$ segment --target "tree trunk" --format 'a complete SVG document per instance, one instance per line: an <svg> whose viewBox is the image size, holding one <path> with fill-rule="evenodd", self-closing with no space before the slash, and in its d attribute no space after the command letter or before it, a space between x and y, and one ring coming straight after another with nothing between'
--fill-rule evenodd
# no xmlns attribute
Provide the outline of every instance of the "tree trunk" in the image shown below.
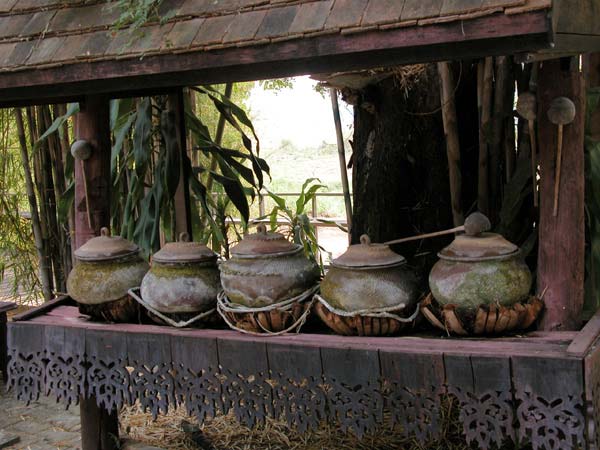
<svg viewBox="0 0 600 450"><path fill-rule="evenodd" d="M436 64L422 66L420 71L411 70L388 78L359 92L355 104L353 155L353 191L354 201L352 241L357 243L361 234L368 233L374 243L452 227L453 223L446 150L439 95L440 91ZM461 148L461 171L463 175L461 203L466 214L476 199L476 183L471 182L477 178L477 134L471 131L477 129L476 72L469 63L454 66L453 77L457 84L456 95L458 132ZM396 248L421 273L426 273L437 258L436 251L452 238L446 237L402 244Z"/></svg>

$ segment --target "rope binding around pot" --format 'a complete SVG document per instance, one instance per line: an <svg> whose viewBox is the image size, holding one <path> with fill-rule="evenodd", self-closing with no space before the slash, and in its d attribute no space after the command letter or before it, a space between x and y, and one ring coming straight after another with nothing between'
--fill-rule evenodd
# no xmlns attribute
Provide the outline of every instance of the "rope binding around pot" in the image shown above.
<svg viewBox="0 0 600 450"><path fill-rule="evenodd" d="M311 311L314 300L313 295L320 287L316 284L299 295L268 306L253 308L231 302L223 290L217 296L217 311L230 328L245 334L264 336L276 336L291 332L299 333L306 321Z"/></svg>
<svg viewBox="0 0 600 450"><path fill-rule="evenodd" d="M323 321L329 327L338 334L352 336L386 336L395 335L405 330L415 323L420 311L420 304L417 304L415 310L410 316L406 317L399 315L404 311L405 306L394 306L379 308L369 308L350 312L338 309L329 304L324 298L315 293L314 299L316 300L315 309L318 315Z"/></svg>

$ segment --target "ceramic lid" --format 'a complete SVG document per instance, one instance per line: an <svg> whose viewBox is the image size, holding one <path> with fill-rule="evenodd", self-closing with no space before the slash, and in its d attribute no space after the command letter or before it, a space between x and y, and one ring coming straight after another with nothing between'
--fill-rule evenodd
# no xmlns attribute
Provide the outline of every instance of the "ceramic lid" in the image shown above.
<svg viewBox="0 0 600 450"><path fill-rule="evenodd" d="M397 266L405 263L406 261L404 257L392 251L388 245L384 244L375 244L371 243L370 238L366 235L360 236L360 244L351 245L344 254L332 261L332 266L342 268L384 268Z"/></svg>
<svg viewBox="0 0 600 450"><path fill-rule="evenodd" d="M257 227L257 233L246 235L239 244L231 249L231 254L237 256L257 256L264 255L287 254L294 253L300 250L301 246L289 242L282 234L278 233L267 232L265 224L259 224Z"/></svg>
<svg viewBox="0 0 600 450"><path fill-rule="evenodd" d="M197 242L191 242L188 233L181 233L179 242L171 242L164 245L162 249L153 255L153 261L161 263L185 263L198 262L213 261L217 259L217 254L215 253L204 244Z"/></svg>
<svg viewBox="0 0 600 450"><path fill-rule="evenodd" d="M505 259L519 253L519 248L499 234L490 232L491 224L488 218L482 213L476 212L469 215L466 219L464 225L465 234L457 236L451 244L437 254L442 259L453 261L459 261L470 262Z"/></svg>
<svg viewBox="0 0 600 450"><path fill-rule="evenodd" d="M111 237L108 228L104 227L101 230L101 236L95 237L89 240L74 252L75 257L80 260L87 261L103 261L117 259L136 254L139 252L139 247L135 244L119 236Z"/></svg>

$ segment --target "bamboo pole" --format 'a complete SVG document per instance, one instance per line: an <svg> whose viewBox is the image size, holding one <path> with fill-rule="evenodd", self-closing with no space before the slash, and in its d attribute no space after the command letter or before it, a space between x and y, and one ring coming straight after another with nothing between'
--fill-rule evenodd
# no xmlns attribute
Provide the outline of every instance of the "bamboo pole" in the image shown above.
<svg viewBox="0 0 600 450"><path fill-rule="evenodd" d="M336 133L340 169L345 205L348 233L348 240L351 241L352 209L346 163L344 141L342 130L338 99L338 94L337 89L331 87L330 92L331 100Z"/></svg>
<svg viewBox="0 0 600 450"><path fill-rule="evenodd" d="M24 170L25 186L28 200L30 208L35 247L38 255L39 265L39 273L43 296L45 301L52 300L52 286L50 282L50 276L47 267L47 262L40 224L40 220L37 203L34 184L32 178L26 138L21 108L14 108L14 114L17 127L17 131L20 147L21 159Z"/></svg>
<svg viewBox="0 0 600 450"><path fill-rule="evenodd" d="M460 146L457 125L456 109L454 96L455 86L448 62L438 62L438 69L440 80L442 111L444 130L446 141L449 175L452 213L454 226L459 226L463 224L464 218L461 203L461 189Z"/></svg>

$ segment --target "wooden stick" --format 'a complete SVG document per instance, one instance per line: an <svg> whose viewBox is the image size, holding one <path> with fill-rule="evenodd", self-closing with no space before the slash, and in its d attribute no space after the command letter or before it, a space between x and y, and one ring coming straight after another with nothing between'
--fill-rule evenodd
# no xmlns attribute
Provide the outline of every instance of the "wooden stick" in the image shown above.
<svg viewBox="0 0 600 450"><path fill-rule="evenodd" d="M397 244L411 241L429 238L441 236L446 235L453 234L457 232L464 231L465 229L464 225L462 226L455 227L451 229L434 232L403 238L385 242L384 244L387 245Z"/></svg>
<svg viewBox="0 0 600 450"><path fill-rule="evenodd" d="M85 164L84 160L80 160L83 175L85 199L86 205L87 220L89 228L91 229L93 228L90 207L90 205L88 187L88 181L86 172L85 168Z"/></svg>
<svg viewBox="0 0 600 450"><path fill-rule="evenodd" d="M459 226L464 222L464 218L461 205L461 185L462 183L460 165L460 148L457 124L456 110L454 97L455 85L450 70L450 66L448 62L438 62L438 70L440 78L441 92L442 114L446 143L449 173L450 188L453 222L455 226Z"/></svg>
<svg viewBox="0 0 600 450"><path fill-rule="evenodd" d="M342 185L344 197L349 241L350 241L351 237L352 208L349 188L349 184L346 164L344 143L338 100L337 98L338 92L336 88L330 88L330 94L331 100L337 139L338 153L341 175Z"/></svg>
<svg viewBox="0 0 600 450"><path fill-rule="evenodd" d="M559 191L561 175L562 153L563 141L563 125L558 125L558 137L557 150L556 163L555 174L554 193L553 216L556 217L558 213L558 203Z"/></svg>
<svg viewBox="0 0 600 450"><path fill-rule="evenodd" d="M534 120L528 120L528 125L530 137L531 147L531 159L532 173L533 193L534 207L538 208L537 182L537 144Z"/></svg>

